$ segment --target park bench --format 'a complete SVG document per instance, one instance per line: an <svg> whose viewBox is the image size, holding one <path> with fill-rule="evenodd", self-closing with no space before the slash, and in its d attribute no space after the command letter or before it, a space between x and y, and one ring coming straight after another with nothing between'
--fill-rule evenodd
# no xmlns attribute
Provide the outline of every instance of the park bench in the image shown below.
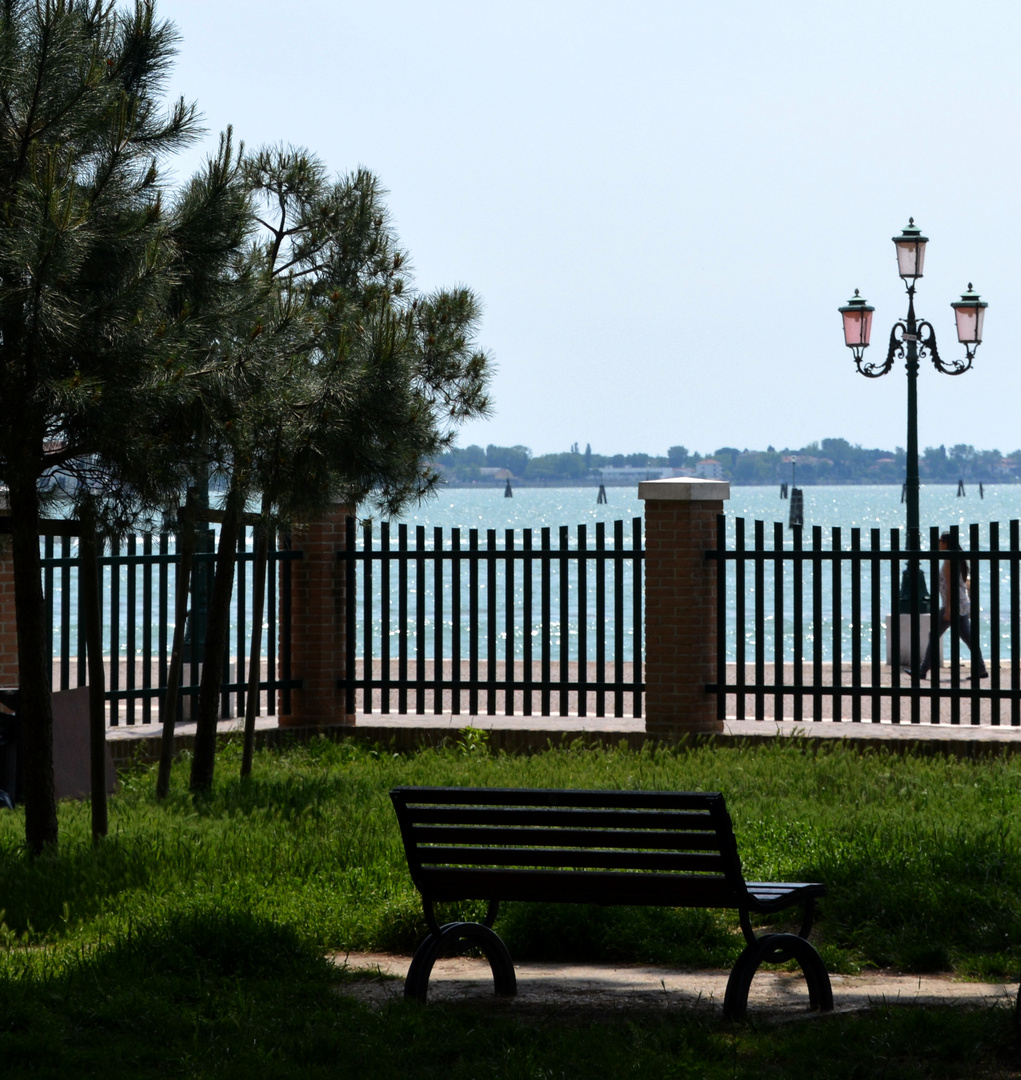
<svg viewBox="0 0 1021 1080"><path fill-rule="evenodd" d="M496 995L514 996L517 981L509 951L493 929L500 901L512 901L737 909L746 944L729 977L723 1015L735 1019L745 1015L750 984L760 964L797 960L806 979L811 1009L826 1011L834 1008L829 976L819 954L808 941L816 898L825 894L824 884L745 882L724 795L718 793L398 787L390 793L396 811L411 876L422 897L429 933L415 953L406 981L404 996L424 1002L435 959L470 945L479 948L490 962ZM755 934L750 916L771 914L802 905L800 932ZM489 902L485 920L438 923L434 904L467 901Z"/></svg>

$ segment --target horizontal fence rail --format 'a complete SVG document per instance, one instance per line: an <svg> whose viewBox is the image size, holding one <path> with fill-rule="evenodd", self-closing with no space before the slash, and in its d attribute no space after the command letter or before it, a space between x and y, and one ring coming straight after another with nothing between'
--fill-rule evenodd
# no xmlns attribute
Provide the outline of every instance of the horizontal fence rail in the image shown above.
<svg viewBox="0 0 1021 1080"><path fill-rule="evenodd" d="M717 695L717 717L890 722L1021 724L1021 539L1018 521L1010 521L1005 545L997 523L990 523L984 542L978 524L960 532L961 551L938 550L939 529L931 529L928 550L902 550L899 530L891 530L885 547L879 531L829 529L829 543L824 545L822 527L813 527L808 548L800 528L791 529L791 547L785 546L785 527L774 523L771 545L767 547L764 522L756 521L750 538L743 519L735 520L733 546L728 545L726 519L719 516L716 550L706 553L717 565L717 683L706 688ZM972 637L979 642L989 675L984 680L953 628L942 636L944 667L934 642L934 661L927 681L915 678L929 642L928 625L938 625L940 571L944 560L967 565L972 591ZM902 578L908 582L910 600L903 630L900 615ZM919 571L929 580L930 598L922 604ZM958 607L956 591L951 589L951 618L956 626ZM910 658L902 672L901 653Z"/></svg>
<svg viewBox="0 0 1021 1080"><path fill-rule="evenodd" d="M108 722L114 726L158 721L159 701L165 692L174 630L174 600L177 578L178 556L173 535L129 535L115 545L103 544L99 565ZM87 685L84 606L80 588L78 541L67 528L55 535L46 533L41 539L44 595L50 631L48 653L52 663L52 686L57 691ZM289 672L291 561L299 557L284 540L271 541L267 569L262 643L263 664L256 715L273 715L290 711L290 691L298 685ZM221 716L244 716L252 622L252 581L255 559L253 531L249 526L239 533L232 610L230 642L223 675ZM194 559L193 581L181 700L184 720L197 698L200 682L203 598L211 595L215 534L210 529Z"/></svg>
<svg viewBox="0 0 1021 1080"><path fill-rule="evenodd" d="M337 684L345 691L348 712L416 714L642 716L642 519L633 519L626 544L624 521L616 521L609 536L604 522L588 527L530 530L481 531L416 527L412 538L406 525L397 526L396 540L388 522L380 526L377 544L371 521L360 528L348 518L345 550L337 553L345 565L347 608L347 673Z"/></svg>

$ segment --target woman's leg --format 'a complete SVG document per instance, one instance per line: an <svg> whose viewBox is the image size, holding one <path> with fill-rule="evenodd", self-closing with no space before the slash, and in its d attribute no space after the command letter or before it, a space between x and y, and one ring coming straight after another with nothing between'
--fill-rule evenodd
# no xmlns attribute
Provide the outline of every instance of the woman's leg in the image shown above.
<svg viewBox="0 0 1021 1080"><path fill-rule="evenodd" d="M970 616L960 615L958 622L957 634L971 652L973 666L977 671L980 677L984 677L987 673L978 638L972 641L970 620Z"/></svg>
<svg viewBox="0 0 1021 1080"><path fill-rule="evenodd" d="M949 622L944 611L939 612L937 630L931 630L926 651L919 673L919 678L926 678L930 668L933 649L936 640L945 632L949 625Z"/></svg>

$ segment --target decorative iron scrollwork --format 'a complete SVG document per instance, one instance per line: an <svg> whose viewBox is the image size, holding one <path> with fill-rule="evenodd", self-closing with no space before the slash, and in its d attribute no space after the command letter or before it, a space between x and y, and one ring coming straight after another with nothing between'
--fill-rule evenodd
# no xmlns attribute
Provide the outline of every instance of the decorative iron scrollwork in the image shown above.
<svg viewBox="0 0 1021 1080"><path fill-rule="evenodd" d="M972 363L975 353L971 348L966 347L966 360L957 360L949 362L943 361L938 352L934 328L926 321L918 322L919 347L919 359L930 358L937 371L949 375L960 375L972 368ZM928 331L927 335L923 336L923 329Z"/></svg>

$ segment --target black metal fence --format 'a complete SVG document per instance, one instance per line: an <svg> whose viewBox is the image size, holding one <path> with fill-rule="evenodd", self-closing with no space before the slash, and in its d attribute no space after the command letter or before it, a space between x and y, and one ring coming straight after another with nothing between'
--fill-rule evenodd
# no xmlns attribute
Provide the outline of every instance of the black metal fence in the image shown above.
<svg viewBox="0 0 1021 1080"><path fill-rule="evenodd" d="M902 550L899 530L891 530L886 547L877 528L869 531L832 529L825 547L822 528L814 527L807 548L800 528L791 529L791 545L786 547L784 526L774 524L771 545L767 547L764 523L755 521L751 538L742 519L735 521L733 547L727 544L726 519L719 517L716 550L707 554L716 561L718 606L717 683L706 688L717 695L719 717L904 722L1021 724L1021 538L1018 521L1009 522L1005 545L997 523L990 524L984 541L977 524L960 533L961 552L939 552L937 529L931 529L927 551ZM944 559L967 565L971 584L973 640L979 638L989 677L981 678L980 668L952 631L941 640L949 664L934 663L928 681L914 678L929 641L928 626L937 624L939 572ZM919 568L933 589L927 605L908 603L909 614L901 617L901 581L907 567L909 587L917 598ZM951 615L956 622L958 600L951 594Z"/></svg>
<svg viewBox="0 0 1021 1080"><path fill-rule="evenodd" d="M496 530L467 529L467 548L462 530L416 527L412 539L406 524L397 526L396 542L388 522L379 527L378 544L371 523L357 524L348 518L346 549L337 553L345 563L347 590L347 672L337 683L346 693L348 712L617 716L642 715L642 519L633 519L626 542L624 522L571 529L507 530L499 541Z"/></svg>
<svg viewBox="0 0 1021 1080"><path fill-rule="evenodd" d="M155 722L166 683L174 628L174 603L178 557L172 535L129 535L115 547L106 544L99 559L103 631L102 650L107 667L108 722L112 725ZM79 584L78 543L67 529L59 535L48 534L43 537L43 587L51 631L49 649L54 689L63 690L86 684L85 616ZM290 619L290 563L298 555L282 540L271 544L267 569L262 671L256 715L275 715L279 693L282 713L289 712L289 691L297 685L289 671ZM247 670L252 623L251 590L255 556L251 527L239 534L230 645L223 675L221 716L244 715L247 688ZM199 691L204 596L208 596L214 557L210 531L206 550L196 553L188 641L181 695L184 718Z"/></svg>

